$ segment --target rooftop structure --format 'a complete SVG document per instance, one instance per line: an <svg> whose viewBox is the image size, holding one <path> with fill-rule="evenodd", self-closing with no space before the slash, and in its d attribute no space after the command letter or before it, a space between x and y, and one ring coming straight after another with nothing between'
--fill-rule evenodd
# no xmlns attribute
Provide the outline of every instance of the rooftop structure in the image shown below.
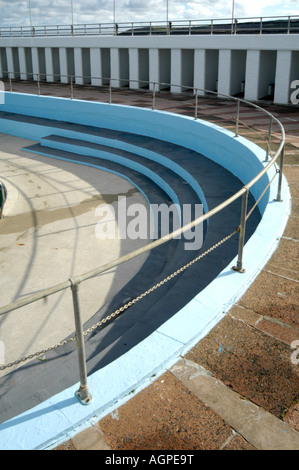
<svg viewBox="0 0 299 470"><path fill-rule="evenodd" d="M159 88L170 88L174 94L186 89L192 92L196 89L217 91L221 94L242 96L249 101L256 101L266 99L278 104L290 104L299 72L298 17L290 17L280 20L274 18L255 20L236 19L233 23L228 21L194 22L183 22L139 24L113 24L93 25L14 27L0 29L0 78L5 77L16 79L68 83L72 80L78 84L91 84L97 87L110 82L113 87L125 86L133 89L153 87L153 83L160 83Z"/></svg>

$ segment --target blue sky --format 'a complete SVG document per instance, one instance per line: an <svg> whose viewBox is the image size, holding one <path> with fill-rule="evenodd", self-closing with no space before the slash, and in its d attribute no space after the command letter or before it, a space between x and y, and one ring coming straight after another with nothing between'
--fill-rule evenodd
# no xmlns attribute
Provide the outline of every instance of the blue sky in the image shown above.
<svg viewBox="0 0 299 470"><path fill-rule="evenodd" d="M0 26L9 26L30 25L30 12L33 25L52 24L71 24L71 6L73 2L74 23L103 23L113 21L113 5L115 1L117 22L140 21L144 22L162 20L166 19L166 10L167 0L47 0L8 0L0 0L1 15L0 20ZM231 18L233 0L194 0L188 1L168 0L169 19L174 21L180 19ZM241 17L288 15L299 15L299 0L234 0L234 7L235 17Z"/></svg>

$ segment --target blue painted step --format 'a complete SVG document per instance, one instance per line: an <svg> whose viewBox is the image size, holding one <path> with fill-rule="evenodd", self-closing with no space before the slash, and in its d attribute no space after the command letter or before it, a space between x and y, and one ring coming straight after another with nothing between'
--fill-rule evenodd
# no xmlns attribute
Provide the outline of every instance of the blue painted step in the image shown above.
<svg viewBox="0 0 299 470"><path fill-rule="evenodd" d="M193 189L196 193L204 206L204 210L208 211L208 206L206 202L204 192L200 183L200 179L194 176L194 171L199 162L195 162L194 158L197 157L201 160L202 155L189 149L161 140L126 132L95 127L31 116L4 112L0 110L0 119L3 124L3 132L34 140L40 140L47 134L53 134L62 136L91 142L104 145L108 147L116 148L140 155L147 159L155 161L165 166L182 177ZM20 126L16 131L15 127L15 122L19 122Z"/></svg>

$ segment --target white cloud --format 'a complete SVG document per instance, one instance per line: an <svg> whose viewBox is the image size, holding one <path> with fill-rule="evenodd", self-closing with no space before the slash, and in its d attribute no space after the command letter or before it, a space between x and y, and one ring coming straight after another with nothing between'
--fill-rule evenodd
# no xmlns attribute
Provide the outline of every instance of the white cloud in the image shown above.
<svg viewBox="0 0 299 470"><path fill-rule="evenodd" d="M29 25L29 3L31 7L32 22L36 25L49 24L71 24L71 2L73 1L74 23L107 23L113 20L113 0L87 0L83 2L79 0L50 0L46 2L42 0L0 0L1 15L0 24L10 26ZM193 0L189 1L173 0L168 0L169 12L169 17L172 21L183 19L224 18L230 18L232 13L232 0ZM165 21L167 0L115 0L116 8L116 22L140 21L145 22L161 20ZM299 14L298 0L234 0L234 11L236 17Z"/></svg>

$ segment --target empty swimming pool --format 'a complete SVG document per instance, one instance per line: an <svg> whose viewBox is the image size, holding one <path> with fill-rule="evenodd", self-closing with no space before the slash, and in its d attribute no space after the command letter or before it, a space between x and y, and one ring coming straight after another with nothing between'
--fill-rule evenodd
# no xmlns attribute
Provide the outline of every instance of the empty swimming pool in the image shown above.
<svg viewBox="0 0 299 470"><path fill-rule="evenodd" d="M111 287L103 305L99 299L98 311L83 325L88 332L85 338L87 365L94 401L83 411L72 401L78 380L77 350L74 342L48 353L45 361L34 360L2 378L1 431L10 433L17 416L24 416L20 422L25 424L36 407L36 416L42 416L44 407L53 407L57 411L68 395L70 409L76 408L74 421L68 416L61 432L93 414L104 410L162 369L213 327L225 313L227 308L252 280L260 264L265 261L285 223L288 202L272 204L274 191L270 186L247 221L245 249L249 255L245 273L241 275L230 268L235 265L238 251L241 197L205 222L203 246L196 252L185 249L184 240L174 239L151 250L135 274L116 291ZM206 214L238 192L267 165L263 151L247 141L217 126L181 116L122 106L21 95L8 94L0 115L2 132L35 141L22 148L33 159L46 158L48 163L57 168L61 163L92 168L102 179L105 171L125 179L143 196L148 208L155 203L175 203L179 206L202 204ZM101 319L167 278L205 251L209 254L152 291L107 326L91 328ZM270 170L250 190L248 208L253 206L273 175ZM126 280L126 265L118 266L115 276ZM49 429L36 447L49 443L52 437ZM229 235L222 245L214 246ZM284 182L283 190L288 192Z"/></svg>

